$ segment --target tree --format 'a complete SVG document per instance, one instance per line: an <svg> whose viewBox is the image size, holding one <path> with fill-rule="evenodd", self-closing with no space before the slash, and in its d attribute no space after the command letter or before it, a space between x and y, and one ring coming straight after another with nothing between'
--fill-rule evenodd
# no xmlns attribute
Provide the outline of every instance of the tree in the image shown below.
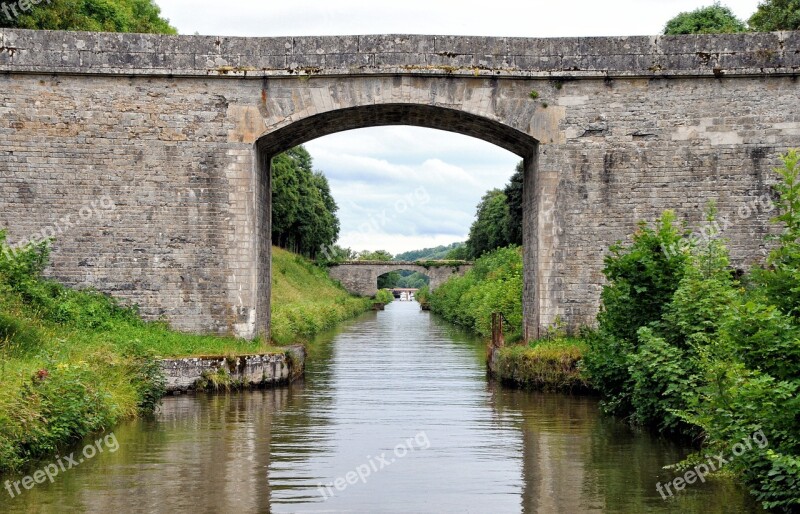
<svg viewBox="0 0 800 514"><path fill-rule="evenodd" d="M800 0L766 0L758 6L757 12L753 14L749 20L749 24L752 29L761 32L767 32L785 30L796 30L800 29Z"/></svg>
<svg viewBox="0 0 800 514"><path fill-rule="evenodd" d="M276 245L312 258L329 248L338 239L340 223L336 214L338 208L331 194L329 184L322 173L313 171L313 161L307 150L301 145L276 156L272 163L272 242Z"/></svg>
<svg viewBox="0 0 800 514"><path fill-rule="evenodd" d="M394 260L401 261L432 260L445 259L450 258L446 256L454 250L465 245L465 242L456 242L449 245L442 245L432 248L427 248L405 252L395 255Z"/></svg>
<svg viewBox="0 0 800 514"><path fill-rule="evenodd" d="M716 3L710 6L700 8L694 11L681 13L669 21L665 27L664 34L668 35L691 34L708 34L745 32L747 28L745 24L734 15L729 8Z"/></svg>
<svg viewBox="0 0 800 514"><path fill-rule="evenodd" d="M510 179L504 190L507 201L508 209L507 228L508 244L522 245L523 196L524 162L520 161L517 166L515 172Z"/></svg>
<svg viewBox="0 0 800 514"><path fill-rule="evenodd" d="M446 254L445 259L448 260L465 260L469 259L469 250L466 243L451 250Z"/></svg>
<svg viewBox="0 0 800 514"><path fill-rule="evenodd" d="M772 220L782 224L783 228L778 240L780 244L769 253L765 268L754 268L753 273L756 280L762 287L768 298L786 314L800 319L800 154L797 149L791 149L781 157L783 166L774 170L781 177L781 181L773 187L780 195L777 205L780 214Z"/></svg>
<svg viewBox="0 0 800 514"><path fill-rule="evenodd" d="M35 5L31 2L3 2L0 11L0 27L46 30L66 30L102 32L120 32L177 34L177 30L169 24L168 20L161 17L160 8L151 0L48 0L39 2Z"/></svg>
<svg viewBox="0 0 800 514"><path fill-rule="evenodd" d="M358 254L358 260L363 261L391 261L393 258L392 254L387 251L383 250L371 251L364 250Z"/></svg>
<svg viewBox="0 0 800 514"><path fill-rule="evenodd" d="M508 245L509 208L506 202L506 195L500 189L492 189L485 194L477 208L476 220L472 224L467 245L470 258L477 258L486 252Z"/></svg>

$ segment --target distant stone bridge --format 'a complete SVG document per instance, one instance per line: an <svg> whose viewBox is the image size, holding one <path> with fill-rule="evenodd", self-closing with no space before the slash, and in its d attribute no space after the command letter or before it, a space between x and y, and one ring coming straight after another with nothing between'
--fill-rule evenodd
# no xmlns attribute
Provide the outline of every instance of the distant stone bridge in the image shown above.
<svg viewBox="0 0 800 514"><path fill-rule="evenodd" d="M525 337L534 338L560 318L571 328L594 322L601 298L603 258L609 245L635 231L638 220L652 220L668 207L691 226L704 221L703 205L716 199L734 265L745 266L761 258L771 215L761 199L770 194L778 153L800 144L800 32L555 39L393 35L258 38L94 33L0 29L0 224L13 244L55 235L49 276L71 286L95 288L137 305L148 319L166 318L177 330L236 334L243 337L269 334L271 286L271 160L277 153L322 136L350 129L388 125L410 125L451 131L487 141L518 155L524 162L523 213L523 313Z"/></svg>
<svg viewBox="0 0 800 514"><path fill-rule="evenodd" d="M365 296L374 296L377 292L377 281L380 276L390 272L403 270L417 272L430 278L429 287L431 291L435 289L449 278L455 276L461 276L472 267L472 263L467 262L441 263L426 263L402 261L349 261L334 265L329 268L329 274L333 279L338 280L350 293Z"/></svg>

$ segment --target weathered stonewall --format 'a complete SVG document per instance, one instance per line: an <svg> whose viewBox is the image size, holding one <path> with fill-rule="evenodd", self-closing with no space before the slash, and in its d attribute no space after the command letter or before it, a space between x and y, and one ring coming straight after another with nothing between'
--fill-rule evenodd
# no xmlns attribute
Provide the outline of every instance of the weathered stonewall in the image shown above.
<svg viewBox="0 0 800 514"><path fill-rule="evenodd" d="M294 145L341 130L388 124L404 124L448 130L483 139L515 153L525 160L524 237L524 309L526 333L531 338L559 316L571 326L592 322L598 308L603 256L609 244L630 234L639 219L653 219L665 208L675 208L683 221L700 222L704 203L716 198L721 215L732 220L724 235L730 239L733 261L742 267L761 257L770 214L752 203L769 191L778 152L800 145L799 102L800 33L547 39L388 35L343 37L251 38L38 32L1 29L0 34L0 218L11 242L56 233L50 276L76 287L92 286L138 305L148 318L166 317L177 329L251 336L269 331L270 265L270 157ZM89 208L106 196L114 201L114 210Z"/></svg>
<svg viewBox="0 0 800 514"><path fill-rule="evenodd" d="M222 373L226 375L231 384L249 387L283 384L288 383L303 375L305 363L305 351L302 346L288 348L284 353L261 354L232 357L219 356L211 357L194 357L171 359L165 359L160 362L162 371L165 375L167 392L185 391L194 389L211 375Z"/></svg>

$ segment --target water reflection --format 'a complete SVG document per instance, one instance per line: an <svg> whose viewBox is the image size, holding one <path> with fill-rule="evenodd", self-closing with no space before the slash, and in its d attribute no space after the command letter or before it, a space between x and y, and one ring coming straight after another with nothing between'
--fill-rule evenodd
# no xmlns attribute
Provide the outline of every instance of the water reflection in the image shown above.
<svg viewBox="0 0 800 514"><path fill-rule="evenodd" d="M410 303L392 303L385 312L369 313L321 339L313 348L305 381L286 388L238 394L213 394L167 398L155 419L131 422L115 429L120 448L116 453L105 453L16 498L0 497L0 512L508 512L544 513L621 512L758 512L742 490L725 481L692 485L667 503L655 491L655 483L673 478L662 466L679 461L689 450L600 416L596 399L510 390L487 381L483 361L486 351L481 343ZM399 455L394 448L423 433L430 446ZM347 484L347 475L368 465L369 476ZM392 463L380 469L378 457Z"/></svg>

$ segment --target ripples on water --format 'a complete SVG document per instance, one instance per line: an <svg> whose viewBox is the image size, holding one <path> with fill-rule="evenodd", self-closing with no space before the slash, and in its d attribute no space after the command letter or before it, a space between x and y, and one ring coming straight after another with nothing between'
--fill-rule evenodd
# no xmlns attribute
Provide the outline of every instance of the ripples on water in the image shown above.
<svg viewBox="0 0 800 514"><path fill-rule="evenodd" d="M674 477L661 467L679 461L689 450L642 433L634 433L622 424L600 416L595 398L531 393L502 388L486 379L483 345L410 302L395 302L381 312L368 314L323 337L313 349L304 383L285 388L226 395L205 394L167 398L155 419L131 422L115 429L120 448L115 454L105 453L12 500L7 496L0 498L0 512L369 512L474 512L478 513L685 512L721 513L758 512L743 491L724 481L690 486L670 501L662 501L654 485ZM366 479L349 485L359 468ZM339 477L341 491L332 486Z"/></svg>

